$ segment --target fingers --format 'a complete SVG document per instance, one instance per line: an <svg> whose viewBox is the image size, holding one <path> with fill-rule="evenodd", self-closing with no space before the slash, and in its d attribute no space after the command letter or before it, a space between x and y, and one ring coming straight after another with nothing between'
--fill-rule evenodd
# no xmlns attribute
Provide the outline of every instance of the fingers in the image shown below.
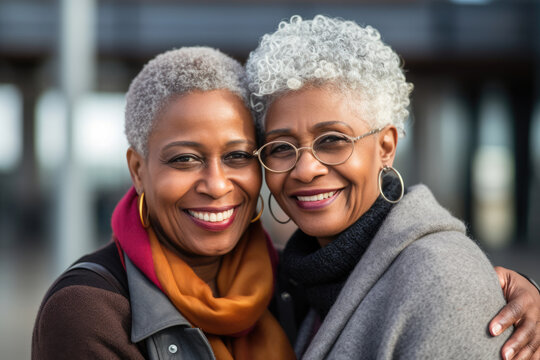
<svg viewBox="0 0 540 360"><path fill-rule="evenodd" d="M500 267L496 267L495 269L505 297L508 303L490 323L489 328L490 333L495 336L499 335L512 325L514 325L514 331L501 350L504 359L527 359L540 360L540 295L535 287L525 278L519 274L510 270Z"/></svg>
<svg viewBox="0 0 540 360"><path fill-rule="evenodd" d="M540 344L536 344L539 339L535 339L536 327L536 322L532 320L526 320L521 322L512 335L502 348L501 352L504 360L517 359L530 359Z"/></svg>
<svg viewBox="0 0 540 360"><path fill-rule="evenodd" d="M540 350L538 350L538 345L529 344L519 352L512 360L536 360L540 359ZM534 349L536 345L536 353Z"/></svg>
<svg viewBox="0 0 540 360"><path fill-rule="evenodd" d="M507 328L520 321L524 315L523 307L521 306L519 302L511 301L493 318L489 325L490 332L493 336L497 336L506 330Z"/></svg>

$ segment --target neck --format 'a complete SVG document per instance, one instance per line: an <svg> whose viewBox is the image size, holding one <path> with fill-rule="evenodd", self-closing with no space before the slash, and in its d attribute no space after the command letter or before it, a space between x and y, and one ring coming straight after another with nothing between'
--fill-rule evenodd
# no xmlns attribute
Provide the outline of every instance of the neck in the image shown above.
<svg viewBox="0 0 540 360"><path fill-rule="evenodd" d="M215 259L215 261L210 263L198 265L190 265L190 266L198 277L202 280L209 286L215 298L219 296L216 279L217 279L217 275L219 271L221 263L221 257Z"/></svg>
<svg viewBox="0 0 540 360"><path fill-rule="evenodd" d="M167 247L168 247L194 271L194 273L210 287L215 298L219 296L216 279L220 268L222 256L202 256L187 254L187 253L171 247L165 243Z"/></svg>
<svg viewBox="0 0 540 360"><path fill-rule="evenodd" d="M332 237L316 237L317 241L321 247L322 248L326 246L332 242L336 237L334 236L330 236Z"/></svg>

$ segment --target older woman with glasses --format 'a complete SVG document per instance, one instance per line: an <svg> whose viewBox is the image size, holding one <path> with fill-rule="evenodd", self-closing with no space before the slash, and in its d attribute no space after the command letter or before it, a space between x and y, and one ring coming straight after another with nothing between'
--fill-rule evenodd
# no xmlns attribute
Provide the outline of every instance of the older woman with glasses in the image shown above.
<svg viewBox="0 0 540 360"><path fill-rule="evenodd" d="M254 153L266 170L265 178L271 193L284 211L300 227L284 248L281 264L293 299L305 300L311 309L302 319L295 345L296 354L307 359L496 359L502 354L508 360L520 350L519 356L528 359L537 348L539 337L533 333L537 326L538 313L534 312L524 331L503 347L511 332L495 325L490 331L503 336L493 337L487 332L487 325L504 305L504 299L496 273L487 258L473 241L467 237L464 224L439 205L428 188L422 184L405 189L400 173L393 166L398 137L403 134L412 85L406 82L398 55L381 41L379 33L371 27L361 27L354 22L318 16L307 22L296 16L280 24L278 30L263 37L257 49L251 53L246 64L252 104L265 144ZM538 305L540 298L533 290L532 297Z"/></svg>

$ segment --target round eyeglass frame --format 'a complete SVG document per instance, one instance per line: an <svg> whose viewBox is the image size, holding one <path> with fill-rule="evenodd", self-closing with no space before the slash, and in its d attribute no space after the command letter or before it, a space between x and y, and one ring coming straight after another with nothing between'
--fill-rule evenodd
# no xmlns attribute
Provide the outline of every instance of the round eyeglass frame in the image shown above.
<svg viewBox="0 0 540 360"><path fill-rule="evenodd" d="M354 151L354 143L359 140L368 136L378 133L385 128L380 128L374 129L364 134L354 137L338 132L329 132L321 134L312 141L311 146L307 147L298 147L291 143L287 141L281 140L272 141L265 144L258 149L253 152L253 156L257 156L262 166L266 169L272 172L277 173L284 173L289 171L293 169L296 165L298 161L300 154L299 156L301 150L311 150L312 155L320 162L325 165L333 166L334 165L338 165L346 162L350 158ZM351 141L352 145L350 154L342 161L332 163L321 160L313 150L313 145L322 137L332 133L338 133L343 136L347 138ZM296 158L293 164L288 168L284 170L276 170L272 169L265 165L261 157L262 150L267 146L276 143L284 143L289 145L295 149Z"/></svg>

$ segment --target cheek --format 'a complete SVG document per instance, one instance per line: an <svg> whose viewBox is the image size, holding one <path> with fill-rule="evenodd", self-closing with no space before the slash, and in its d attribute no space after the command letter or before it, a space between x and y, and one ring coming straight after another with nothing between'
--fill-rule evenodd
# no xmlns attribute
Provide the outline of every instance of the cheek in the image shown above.
<svg viewBox="0 0 540 360"><path fill-rule="evenodd" d="M187 173L180 173L173 171L158 173L155 177L154 186L153 190L156 196L155 201L163 205L170 204L174 204L183 198L188 192L195 187L197 178L191 174Z"/></svg>
<svg viewBox="0 0 540 360"><path fill-rule="evenodd" d="M363 209L373 201L375 200L378 195L377 177L378 173L378 167L376 159L372 157L367 156L360 159L353 159L347 168L346 172L342 172L342 176L348 179L349 182L353 184L357 192L356 196L352 195L356 198L356 205Z"/></svg>
<svg viewBox="0 0 540 360"><path fill-rule="evenodd" d="M368 147L366 145L366 148L356 154L356 156L352 156L346 164L353 171L349 171L351 179L357 177L362 179L362 181L372 183L374 180L376 183L380 160L378 155L376 146Z"/></svg>
<svg viewBox="0 0 540 360"><path fill-rule="evenodd" d="M376 178L375 176L373 164L371 161L364 159L357 159L359 160L354 160L348 165L343 174L346 177L352 182L355 183L355 182L362 186Z"/></svg>
<svg viewBox="0 0 540 360"><path fill-rule="evenodd" d="M265 170L265 181L269 189L274 196L279 196L279 195L282 191L285 177L283 174L279 174L271 172L267 170Z"/></svg>

